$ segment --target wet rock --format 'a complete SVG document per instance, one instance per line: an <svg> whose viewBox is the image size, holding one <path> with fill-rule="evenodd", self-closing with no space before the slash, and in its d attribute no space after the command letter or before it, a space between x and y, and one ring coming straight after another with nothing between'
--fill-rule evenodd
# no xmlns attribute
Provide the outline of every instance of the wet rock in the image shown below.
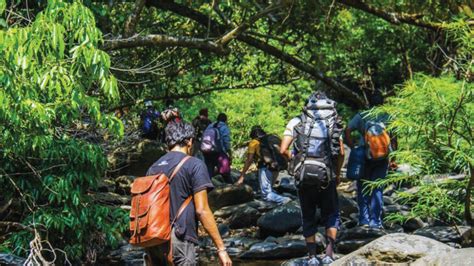
<svg viewBox="0 0 474 266"><path fill-rule="evenodd" d="M350 214L354 213L358 213L358 205L356 201L346 196L341 193L339 193L338 198L339 196L339 201L340 215L344 217L350 217Z"/></svg>
<svg viewBox="0 0 474 266"><path fill-rule="evenodd" d="M115 181L108 179L104 179L99 182L97 189L100 192L115 192L116 187L115 186Z"/></svg>
<svg viewBox="0 0 474 266"><path fill-rule="evenodd" d="M469 229L471 230L466 230L462 235L462 246L465 247L474 247L474 228Z"/></svg>
<svg viewBox="0 0 474 266"><path fill-rule="evenodd" d="M266 212L275 208L279 205L277 203L259 200L254 200L249 202L237 205L235 205L223 207L214 212L214 216L221 218L227 218L231 216L236 212L244 208L253 208L257 210L259 212Z"/></svg>
<svg viewBox="0 0 474 266"><path fill-rule="evenodd" d="M242 254L239 258L244 259L285 259L297 257L300 257L306 254L306 246L304 241L298 240L293 240L278 244L271 242L264 242L258 243L254 245L247 251Z"/></svg>
<svg viewBox="0 0 474 266"><path fill-rule="evenodd" d="M123 175L124 176L120 176L115 179L116 186L116 190L115 192L122 195L130 195L131 186L135 178L135 176Z"/></svg>
<svg viewBox="0 0 474 266"><path fill-rule="evenodd" d="M258 210L260 212L266 212L275 208L278 207L278 204L274 202L265 201L261 200L253 200L255 201L248 202L247 205Z"/></svg>
<svg viewBox="0 0 474 266"><path fill-rule="evenodd" d="M244 180L244 184L245 184L249 186L255 191L259 191L259 183L258 179L257 172L250 172L246 174ZM240 171L233 169L231 172L231 179L237 181L240 176Z"/></svg>
<svg viewBox="0 0 474 266"><path fill-rule="evenodd" d="M258 219L257 223L259 227L261 236L263 237L272 236L282 236L288 233L294 233L299 229L302 224L301 215L301 210L298 203L295 200L284 205L278 207L268 212Z"/></svg>
<svg viewBox="0 0 474 266"><path fill-rule="evenodd" d="M353 219L352 217L349 218L345 217L341 217L341 222L344 228L348 229L356 227L358 224L358 223L357 219Z"/></svg>
<svg viewBox="0 0 474 266"><path fill-rule="evenodd" d="M0 253L0 265L23 265L26 260L25 258L22 258L15 255L4 253Z"/></svg>
<svg viewBox="0 0 474 266"><path fill-rule="evenodd" d="M243 206L245 207L239 209L235 211L229 219L228 222L230 228L234 229L245 228L256 225L257 221L260 216L260 214L256 209L249 206Z"/></svg>
<svg viewBox="0 0 474 266"><path fill-rule="evenodd" d="M383 199L384 205L394 205L395 203L394 199L391 197L387 196L383 196Z"/></svg>
<svg viewBox="0 0 474 266"><path fill-rule="evenodd" d="M463 235L467 232L471 230L471 228L467 226L460 226L456 227L452 226L436 226L432 227L427 227L416 230L413 234L427 237L442 242L446 243L451 242L459 244L463 243Z"/></svg>
<svg viewBox="0 0 474 266"><path fill-rule="evenodd" d="M407 164L401 164L397 166L396 172L400 173L404 175L412 175L416 174L416 172L414 168L411 165Z"/></svg>
<svg viewBox="0 0 474 266"><path fill-rule="evenodd" d="M276 238L272 236L268 236L264 241L264 242L268 242L277 243L277 238Z"/></svg>
<svg viewBox="0 0 474 266"><path fill-rule="evenodd" d="M344 240L337 243L336 248L337 252L338 252L342 254L348 254L354 251L376 239L377 238L367 238L363 239L356 239Z"/></svg>
<svg viewBox="0 0 474 266"><path fill-rule="evenodd" d="M135 247L129 244L122 246L118 249L111 252L104 258L101 259L100 263L112 264L116 264L128 266L140 266L144 265L144 259L143 257L145 253L143 248Z"/></svg>
<svg viewBox="0 0 474 266"><path fill-rule="evenodd" d="M143 140L139 142L135 149L136 151L129 153L128 160L128 166L125 171L127 175L141 176L145 176L147 171L150 166L162 156L166 153L166 147L162 144L158 142L147 140Z"/></svg>
<svg viewBox="0 0 474 266"><path fill-rule="evenodd" d="M378 238L387 234L386 230L367 228L358 226L353 228L341 231L341 233L339 237L339 241L348 240L363 240L367 239L374 240L372 239Z"/></svg>
<svg viewBox="0 0 474 266"><path fill-rule="evenodd" d="M282 177L279 184L275 189L278 193L283 194L281 193L286 193L290 194L294 196L297 196L297 189L294 182L294 178L290 177Z"/></svg>
<svg viewBox="0 0 474 266"><path fill-rule="evenodd" d="M226 219L227 218L231 216L232 216L233 213L242 208L244 208L248 205L244 204L241 204L237 205L227 206L219 209L214 212L214 216L217 217Z"/></svg>
<svg viewBox="0 0 474 266"><path fill-rule="evenodd" d="M455 249L451 251L437 254L432 254L421 259L418 264L421 265L450 265L465 266L469 266L474 265L474 248L466 248L464 249Z"/></svg>
<svg viewBox="0 0 474 266"><path fill-rule="evenodd" d="M383 209L384 213L395 213L407 211L410 209L408 207L397 204L392 205L384 206Z"/></svg>
<svg viewBox="0 0 474 266"><path fill-rule="evenodd" d="M389 265L397 263L401 263L413 265L426 265L426 260L423 264L420 259L429 256L449 252L453 250L451 247L439 242L425 237L400 233L395 233L384 236L377 239L336 261L333 265Z"/></svg>
<svg viewBox="0 0 474 266"><path fill-rule="evenodd" d="M214 187L218 188L216 187L221 187L226 185L225 181L223 180L222 176L218 175L219 176L215 176L211 178L211 181L214 186Z"/></svg>
<svg viewBox="0 0 474 266"><path fill-rule="evenodd" d="M230 229L228 225L224 224L219 224L218 226L218 230L220 234L223 238L228 236L230 232Z"/></svg>
<svg viewBox="0 0 474 266"><path fill-rule="evenodd" d="M111 192L106 192L102 193L97 193L91 194L91 198L92 197L94 201L104 204L111 205L130 205L131 198L128 196L119 195L119 194Z"/></svg>
<svg viewBox="0 0 474 266"><path fill-rule="evenodd" d="M295 235L288 235L281 237L276 238L276 242L277 244L281 244L293 241L301 241L305 242L305 238L302 234L299 234ZM318 232L315 236L316 242L316 249L319 254L325 250L325 242L326 242L325 238L322 234Z"/></svg>
<svg viewBox="0 0 474 266"><path fill-rule="evenodd" d="M410 231L414 231L425 227L426 225L420 218L416 217L408 220L402 225L405 230Z"/></svg>
<svg viewBox="0 0 474 266"><path fill-rule="evenodd" d="M253 238L245 237L230 237L232 238L228 238L224 239L224 243L227 245L228 244L229 246L242 247L246 249L248 249L253 245L259 242L259 240Z"/></svg>
<svg viewBox="0 0 474 266"><path fill-rule="evenodd" d="M245 185L236 186L234 185L227 185L225 186L216 188L210 192L208 196L211 209L215 210L225 206L235 205L247 202L253 200L253 191L249 186Z"/></svg>
<svg viewBox="0 0 474 266"><path fill-rule="evenodd" d="M133 143L127 143L126 146L119 147L108 154L107 158L110 170L109 173L116 176L125 174L127 175L140 176L144 176L151 165L162 156L166 153L166 147L162 144L158 142L144 139L138 139Z"/></svg>
<svg viewBox="0 0 474 266"><path fill-rule="evenodd" d="M244 251L240 248L234 247L229 247L231 248L227 248L227 252L229 255L229 256L233 257L237 256L243 252Z"/></svg>

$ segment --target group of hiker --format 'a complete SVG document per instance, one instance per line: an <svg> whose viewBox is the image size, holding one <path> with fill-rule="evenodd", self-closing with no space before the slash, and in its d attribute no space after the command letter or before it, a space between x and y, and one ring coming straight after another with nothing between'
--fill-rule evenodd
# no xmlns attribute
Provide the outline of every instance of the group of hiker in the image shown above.
<svg viewBox="0 0 474 266"><path fill-rule="evenodd" d="M164 140L170 151L149 168L146 177L138 178L132 186L131 243L146 248L147 254L146 259L147 265L165 265L169 262L179 265L197 265L195 246L198 242L197 225L198 220L216 245L218 257L222 265L232 265L208 202L207 193L214 188L211 178L219 173L225 182L239 185L245 183L246 173L254 162L257 166L261 199L282 205L291 202L291 198L277 193L273 188L279 172L285 170L294 177L302 213L302 226L308 252L307 265L327 265L334 261L336 235L341 226L337 187L341 180L341 171L344 161L344 142L352 149L346 175L357 183L357 199L359 207L359 225L368 228L382 228L382 211L383 205L382 188L364 189L368 182L386 177L389 166L388 153L397 146L394 138L386 130L387 115L369 116L368 112L358 113L348 124L345 130L336 109L336 102L330 99L321 91L313 93L305 102L301 114L290 120L283 132L283 138L268 133L259 125L253 126L249 134L250 140L244 165L238 180L232 180L230 168L232 157L231 134L225 113L219 114L215 122L210 121L207 109L202 109L191 124L184 122L176 109L165 127ZM326 228L326 250L322 259L317 256L316 234L320 224ZM351 136L352 131L358 131L361 136L356 146ZM320 208L320 219L316 219L316 210Z"/></svg>

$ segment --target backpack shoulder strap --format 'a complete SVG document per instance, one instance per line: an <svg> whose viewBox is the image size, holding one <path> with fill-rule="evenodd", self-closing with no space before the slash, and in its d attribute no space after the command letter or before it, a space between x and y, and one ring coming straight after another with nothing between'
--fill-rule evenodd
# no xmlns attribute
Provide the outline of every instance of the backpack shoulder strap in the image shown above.
<svg viewBox="0 0 474 266"><path fill-rule="evenodd" d="M171 224L173 226L176 221L184 211L191 201L193 197L193 195L190 195L182 204L179 209L176 215ZM169 184L172 180L176 175L187 160L191 158L192 157L188 155L184 157L175 168L169 179Z"/></svg>
<svg viewBox="0 0 474 266"><path fill-rule="evenodd" d="M191 156L188 155L184 157L178 164L174 169L170 177L169 178L169 184L172 181L181 168L188 159L190 159Z"/></svg>
<svg viewBox="0 0 474 266"><path fill-rule="evenodd" d="M182 204L179 209L176 215L171 224L172 227L184 211L186 208L190 203L193 197L193 195L190 195Z"/></svg>

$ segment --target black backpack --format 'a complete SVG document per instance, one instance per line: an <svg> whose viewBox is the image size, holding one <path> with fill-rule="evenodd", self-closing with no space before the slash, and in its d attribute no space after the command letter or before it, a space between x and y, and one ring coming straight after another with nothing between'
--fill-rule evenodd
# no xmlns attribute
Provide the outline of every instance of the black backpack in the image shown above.
<svg viewBox="0 0 474 266"><path fill-rule="evenodd" d="M343 127L338 122L338 116L335 107L335 102L329 99L322 99L317 102L318 109L311 110L307 110L299 117L301 121L295 128L296 133L294 146L297 153L292 159L289 170L290 174L294 175L299 185L309 185L319 187L323 189L327 187L332 180L334 175L333 170L333 157L339 153L339 137Z"/></svg>
<svg viewBox="0 0 474 266"><path fill-rule="evenodd" d="M268 134L260 138L260 163L266 166L269 170L274 171L280 171L288 169L288 161L280 152L281 139L275 135Z"/></svg>

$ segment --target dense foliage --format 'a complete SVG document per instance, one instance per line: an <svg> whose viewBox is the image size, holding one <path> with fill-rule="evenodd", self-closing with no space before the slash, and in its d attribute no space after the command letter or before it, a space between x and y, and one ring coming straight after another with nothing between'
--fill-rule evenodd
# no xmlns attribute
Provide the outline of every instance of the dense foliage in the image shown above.
<svg viewBox="0 0 474 266"><path fill-rule="evenodd" d="M463 181L440 179L439 174L451 174L462 173L470 176L474 165L472 136L474 125L472 118L474 114L474 88L472 84L457 80L449 76L435 78L423 75L418 75L412 80L407 82L401 89L396 97L391 98L389 102L379 110L390 114L393 120L391 126L396 135L400 136L400 144L399 149L394 155L399 163L408 163L414 170L406 175L396 174L380 182L384 184L395 183L411 183L419 186L419 190L414 193L401 192L399 195L402 202L413 204L410 215L396 215L388 218L405 220L414 217L421 217L437 219L438 221L461 223L464 212L464 203L471 201L470 197L466 197L466 187L468 183L468 177Z"/></svg>
<svg viewBox="0 0 474 266"><path fill-rule="evenodd" d="M97 48L102 41L102 35L95 25L94 15L80 3L69 4L51 0L46 9L37 15L34 21L25 26L11 27L0 30L0 180L2 202L10 202L15 210L2 217L2 221L17 221L29 229L15 234L10 234L1 247L25 254L28 243L33 237L32 231L37 231L43 239L66 252L69 259L78 259L104 243L113 243L124 225L122 213L93 202L88 194L88 190L95 187L106 168L106 162L102 149L96 144L83 139L81 135L103 129L119 135L123 130L121 123L114 117L101 113L100 103L112 104L118 100L118 92L115 78L109 73L110 61L109 56Z"/></svg>
<svg viewBox="0 0 474 266"><path fill-rule="evenodd" d="M192 120L201 108L208 107L212 120L221 112L228 113L235 149L243 147L248 141L249 128L258 123L269 132L281 134L287 121L299 112L305 98L312 90L323 89L340 103L339 112L346 122L358 108L366 108L374 95L382 95L390 100L380 111L389 113L393 120L392 126L400 138L400 150L394 154L398 162L411 164L416 171L409 176L392 176L382 183L410 183L420 186L416 193L400 193L400 199L413 205L409 216L391 216L396 219L418 216L458 223L463 222L462 212L470 212L470 189L473 184L472 132L473 98L473 2L464 0L432 1L378 0L358 1L338 0L294 1L190 1L154 0L118 1L69 0L11 1L0 0L0 195L1 211L5 203L12 211L0 214L0 249L26 255L28 244L37 234L65 252L71 260L92 262L105 245L114 244L127 225L125 212L104 206L93 200L93 190L106 172L107 165L101 145L122 134L123 126L111 113L125 109L129 113L123 118L130 131L137 131L143 101L150 98L160 110L169 105L178 105L187 121ZM468 175L470 181L437 181L433 175L445 172Z"/></svg>

